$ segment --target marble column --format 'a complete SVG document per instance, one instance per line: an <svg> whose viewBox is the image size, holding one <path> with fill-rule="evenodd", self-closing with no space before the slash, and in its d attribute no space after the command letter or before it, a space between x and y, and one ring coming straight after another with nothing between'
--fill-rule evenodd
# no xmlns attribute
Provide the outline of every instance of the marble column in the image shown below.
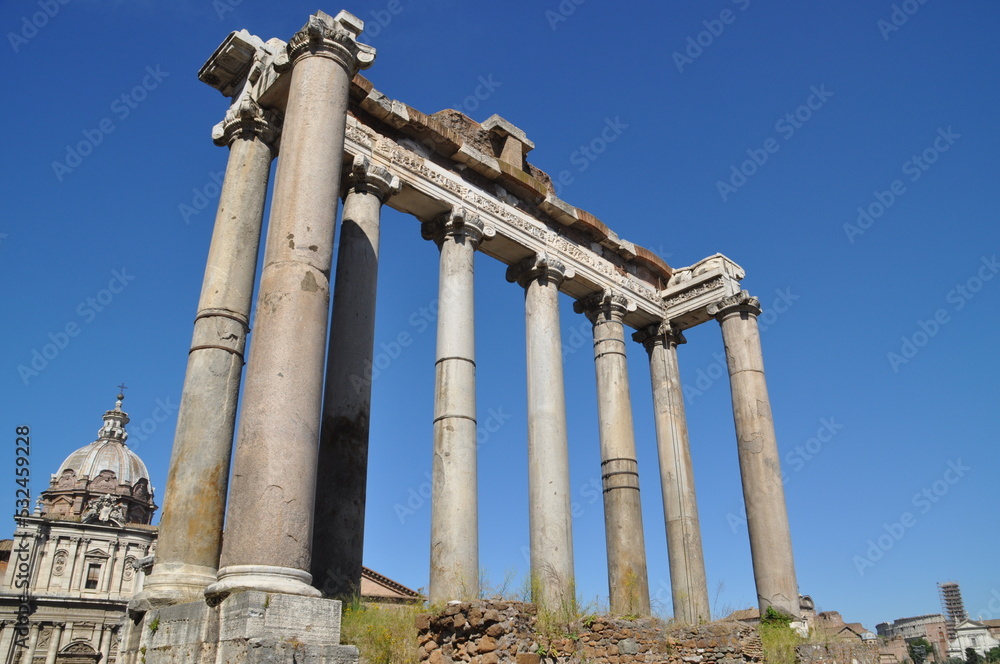
<svg viewBox="0 0 1000 664"><path fill-rule="evenodd" d="M629 303L620 295L605 292L596 294L575 303L573 308L579 313L585 313L593 325L602 475L608 560L610 608L614 615L648 615L650 610L647 571L634 434L629 387L623 322Z"/></svg>
<svg viewBox="0 0 1000 664"><path fill-rule="evenodd" d="M709 307L709 313L717 318L721 325L730 379L736 432L753 567L760 611L772 606L796 617L800 615L798 590L777 444L764 371L757 319L761 310L757 299L742 291Z"/></svg>
<svg viewBox="0 0 1000 664"><path fill-rule="evenodd" d="M214 141L230 147L194 328L180 404L159 529L159 546L154 568L145 589L130 603L133 608L192 601L202 598L205 587L215 581L221 547L231 453L244 356L270 165L277 137L277 117L246 100L231 108Z"/></svg>
<svg viewBox="0 0 1000 664"><path fill-rule="evenodd" d="M575 588L568 444L558 296L561 281L574 275L561 263L542 255L530 257L507 269L507 279L525 288L526 345L527 353L529 512L531 587L533 601L551 610L572 610L575 605Z"/></svg>
<svg viewBox="0 0 1000 664"><path fill-rule="evenodd" d="M116 564L119 544L119 540L113 540L108 544L109 555L105 565L104 576L101 581L101 592L110 593L112 578L117 567Z"/></svg>
<svg viewBox="0 0 1000 664"><path fill-rule="evenodd" d="M54 664L59 650L59 646L65 626L65 623L57 623L53 625L45 661L45 664Z"/></svg>
<svg viewBox="0 0 1000 664"><path fill-rule="evenodd" d="M319 11L287 44L289 89L255 317L255 338L250 348L218 580L205 590L207 596L218 597L242 589L313 596L321 594L310 585L312 535L324 362L329 310L329 284L350 82L356 70L373 62L375 50L355 41L364 24L346 11L334 18Z"/></svg>
<svg viewBox="0 0 1000 664"><path fill-rule="evenodd" d="M82 575L81 571L85 557L86 547L90 540L89 538L73 537L71 539L74 543L74 549L71 558L72 562L68 565L69 575L67 582L66 589L71 592L75 590L77 586L82 585L80 582Z"/></svg>
<svg viewBox="0 0 1000 664"><path fill-rule="evenodd" d="M111 650L115 636L116 627L112 625L104 625L104 626L101 636L100 651L102 655L101 662L106 662L109 660Z"/></svg>
<svg viewBox="0 0 1000 664"><path fill-rule="evenodd" d="M668 324L651 326L634 334L632 338L644 344L649 356L662 495L663 499L674 619L685 624L697 624L711 620L705 568L695 490L694 478L677 357L677 346L686 342L683 335Z"/></svg>
<svg viewBox="0 0 1000 664"><path fill-rule="evenodd" d="M400 188L399 179L380 166L371 164L367 158L358 156L348 176L340 234L328 354L317 474L318 480L314 526L312 573L315 586L328 595L350 597L359 594L361 580L369 437L369 430L381 205Z"/></svg>
<svg viewBox="0 0 1000 664"><path fill-rule="evenodd" d="M36 622L31 625L28 641L23 658L20 660L25 664L31 664L35 654L41 629L41 624Z"/></svg>
<svg viewBox="0 0 1000 664"><path fill-rule="evenodd" d="M474 252L485 236L493 236L494 229L484 227L478 216L457 209L423 225L422 232L425 239L433 239L440 248L440 267L435 379L435 407L433 425L433 443L431 541L429 596L431 603L441 603L452 600L471 600L478 596L477 432L476 427L474 315Z"/></svg>

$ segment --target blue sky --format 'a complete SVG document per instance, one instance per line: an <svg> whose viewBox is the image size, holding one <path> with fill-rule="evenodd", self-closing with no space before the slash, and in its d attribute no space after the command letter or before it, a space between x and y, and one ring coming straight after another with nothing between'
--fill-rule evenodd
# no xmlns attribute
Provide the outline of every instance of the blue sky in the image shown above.
<svg viewBox="0 0 1000 664"><path fill-rule="evenodd" d="M864 625L939 610L936 582L958 580L971 614L1000 618L996 470L1000 461L996 420L1000 233L997 229L997 5L984 0L808 3L749 0L613 5L596 0L484 3L378 0L345 7L365 20L379 57L366 74L378 89L427 113L456 107L480 122L496 112L525 131L537 146L528 160L551 174L570 173L559 195L679 267L720 251L747 269L744 286L763 302L762 339L786 487L800 592ZM32 427L32 489L36 495L69 452L93 439L121 381L126 382L132 446L150 466L154 486L163 489L192 325L226 151L211 144L210 128L223 117L228 102L195 75L231 29L287 39L306 21L315 4L193 0L172 3L38 0L1 7L7 128L0 266L4 285L3 422L12 459L15 425ZM375 352L385 354L374 388L366 564L414 588L427 584L434 332L438 253L413 218L385 211ZM497 584L508 570L524 578L528 543L523 295L496 260L477 258L478 419L496 424L480 436L480 562ZM756 603L719 327L712 322L690 331L680 352L712 606L717 615ZM595 393L589 326L562 298L578 589L587 602L607 595ZM648 372L644 350L634 344L629 357L650 583L663 613L670 613L669 581ZM609 122L621 129L599 154L582 152ZM15 484L0 485L0 512L12 513ZM412 344L393 347L403 332Z"/></svg>

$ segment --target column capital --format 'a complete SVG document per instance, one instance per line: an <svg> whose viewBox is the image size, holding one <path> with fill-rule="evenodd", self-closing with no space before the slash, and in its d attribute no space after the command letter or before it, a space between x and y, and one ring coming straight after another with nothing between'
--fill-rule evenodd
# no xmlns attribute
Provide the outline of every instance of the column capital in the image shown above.
<svg viewBox="0 0 1000 664"><path fill-rule="evenodd" d="M212 132L213 142L219 146L231 146L235 140L257 138L269 146L274 152L279 137L282 118L278 112L261 108L256 102L249 98L245 97L229 107L223 121L213 127Z"/></svg>
<svg viewBox="0 0 1000 664"><path fill-rule="evenodd" d="M364 27L364 22L348 12L343 10L333 17L320 10L310 16L306 25L290 39L287 45L287 62L276 65L279 71L292 68L300 58L315 56L330 58L337 62L352 76L359 70L369 68L374 61L377 52L372 46L359 43L357 39Z"/></svg>
<svg viewBox="0 0 1000 664"><path fill-rule="evenodd" d="M660 323L651 325L634 332L632 335L633 340L641 344L649 351L656 345L671 345L676 346L686 343L686 339L680 330L665 320Z"/></svg>
<svg viewBox="0 0 1000 664"><path fill-rule="evenodd" d="M506 278L508 282L517 283L524 288L537 279L543 279L557 288L566 279L572 279L575 275L574 269L566 267L563 263L549 256L545 252L526 257L517 263L509 266L506 272Z"/></svg>
<svg viewBox="0 0 1000 664"><path fill-rule="evenodd" d="M422 223L421 232L423 239L432 240L440 247L446 237L451 237L458 241L465 240L472 244L473 249L477 248L483 239L492 238L496 232L492 226L486 226L478 215L463 208L457 208L443 214L431 221Z"/></svg>
<svg viewBox="0 0 1000 664"><path fill-rule="evenodd" d="M626 313L636 309L636 303L622 295L609 290L605 290L590 295L574 303L574 312L583 313L592 323L597 324L602 316L606 319L621 323Z"/></svg>
<svg viewBox="0 0 1000 664"><path fill-rule="evenodd" d="M370 194L376 196L382 204L390 197L400 191L401 183L398 177L392 174L384 167L371 163L369 159L361 154L354 158L351 170L346 177L344 197L351 192Z"/></svg>
<svg viewBox="0 0 1000 664"><path fill-rule="evenodd" d="M758 299L750 295L748 291L743 290L738 293L724 298L708 306L707 310L709 314L721 321L724 317L736 313L746 312L756 317L761 313L760 303Z"/></svg>

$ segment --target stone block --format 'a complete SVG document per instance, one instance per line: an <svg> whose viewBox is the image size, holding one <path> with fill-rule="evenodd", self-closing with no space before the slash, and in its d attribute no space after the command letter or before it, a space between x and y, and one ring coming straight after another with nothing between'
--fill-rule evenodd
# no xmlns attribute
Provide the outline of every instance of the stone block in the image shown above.
<svg viewBox="0 0 1000 664"><path fill-rule="evenodd" d="M319 645L338 645L340 639L341 601L293 595L248 591L231 594L220 604L220 640L224 642L239 639L269 639Z"/></svg>

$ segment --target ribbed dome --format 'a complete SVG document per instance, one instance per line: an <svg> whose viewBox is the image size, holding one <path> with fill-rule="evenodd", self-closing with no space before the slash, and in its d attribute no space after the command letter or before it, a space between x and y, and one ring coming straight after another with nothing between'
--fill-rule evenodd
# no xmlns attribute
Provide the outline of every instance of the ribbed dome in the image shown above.
<svg viewBox="0 0 1000 664"><path fill-rule="evenodd" d="M88 476L92 480L98 477L102 471L112 471L117 483L133 486L141 479L149 480L149 473L143 461L125 445L128 435L124 427L129 421L128 415L121 411L121 394L114 408L103 415L104 423L98 433L99 439L71 453L60 466L54 478L62 478L66 470L72 470L75 477Z"/></svg>

